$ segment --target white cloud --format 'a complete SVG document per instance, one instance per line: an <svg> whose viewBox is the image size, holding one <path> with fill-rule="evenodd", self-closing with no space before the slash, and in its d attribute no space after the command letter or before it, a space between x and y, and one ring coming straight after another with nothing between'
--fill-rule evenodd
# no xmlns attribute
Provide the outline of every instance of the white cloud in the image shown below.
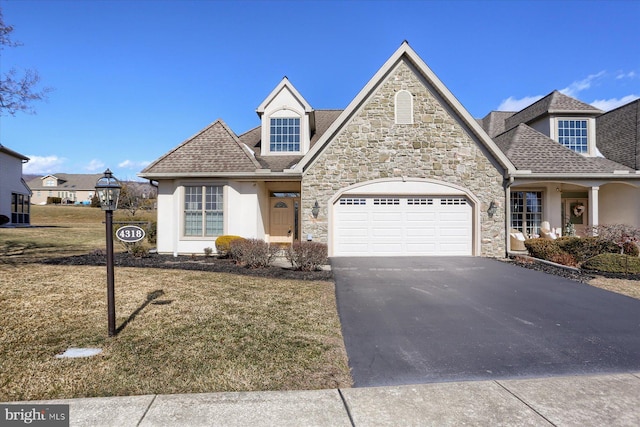
<svg viewBox="0 0 640 427"><path fill-rule="evenodd" d="M519 111L537 101L542 98L542 95L538 95L534 96L529 96L518 99L511 97L503 100L496 110L500 111Z"/></svg>
<svg viewBox="0 0 640 427"><path fill-rule="evenodd" d="M92 159L87 166L84 167L85 170L92 172L101 172L105 165L102 161L96 159Z"/></svg>
<svg viewBox="0 0 640 427"><path fill-rule="evenodd" d="M119 169L120 168L129 169L133 170L142 169L150 164L150 162L148 161L137 161L137 162L129 160L126 160L118 164Z"/></svg>
<svg viewBox="0 0 640 427"><path fill-rule="evenodd" d="M635 95L631 94L633 95L628 95L621 98L615 98L598 100L594 100L591 104L593 106L604 111L608 111L616 108L626 104L640 98L640 96Z"/></svg>
<svg viewBox="0 0 640 427"><path fill-rule="evenodd" d="M48 174L60 172L66 159L54 155L48 156L38 156L26 155L30 158L29 162L23 165L23 173L28 174Z"/></svg>
<svg viewBox="0 0 640 427"><path fill-rule="evenodd" d="M638 74L634 71L631 71L626 73L621 71L617 74L616 79L620 80L623 79L627 78L632 79L636 77L637 75Z"/></svg>
<svg viewBox="0 0 640 427"><path fill-rule="evenodd" d="M559 91L568 96L573 97L577 97L578 93L590 88L593 83L604 76L607 73L603 70L595 74L592 74L581 80L575 81L565 88Z"/></svg>

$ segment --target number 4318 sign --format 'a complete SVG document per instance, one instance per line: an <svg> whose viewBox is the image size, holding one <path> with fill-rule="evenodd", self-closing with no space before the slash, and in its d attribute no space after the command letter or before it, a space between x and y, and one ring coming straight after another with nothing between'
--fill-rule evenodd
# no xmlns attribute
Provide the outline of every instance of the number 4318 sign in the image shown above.
<svg viewBox="0 0 640 427"><path fill-rule="evenodd" d="M120 228L116 231L116 237L120 240L124 242L131 243L137 242L141 240L145 237L145 233L143 229L137 226L130 225L124 226Z"/></svg>

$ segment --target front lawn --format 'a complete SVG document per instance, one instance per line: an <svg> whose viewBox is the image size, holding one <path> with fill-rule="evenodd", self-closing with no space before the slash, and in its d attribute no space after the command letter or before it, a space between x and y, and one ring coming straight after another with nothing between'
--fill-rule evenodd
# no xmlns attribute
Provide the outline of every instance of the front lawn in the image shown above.
<svg viewBox="0 0 640 427"><path fill-rule="evenodd" d="M336 308L333 283L265 278L210 272L119 267L115 269L117 327L124 326L116 338L107 338L106 272L104 267L43 265L30 263L0 264L0 401L6 401L101 396L256 390L310 389L350 387L351 381ZM82 359L60 359L54 357L70 347L97 347L103 350L100 355Z"/></svg>

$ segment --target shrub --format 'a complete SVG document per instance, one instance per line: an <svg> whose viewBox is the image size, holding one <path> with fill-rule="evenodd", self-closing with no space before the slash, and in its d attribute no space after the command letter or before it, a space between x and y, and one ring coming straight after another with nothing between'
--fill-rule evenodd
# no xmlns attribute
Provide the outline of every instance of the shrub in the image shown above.
<svg viewBox="0 0 640 427"><path fill-rule="evenodd" d="M588 260L582 264L582 269L589 271L604 272L609 273L640 274L640 258L632 256L614 253L607 253L598 255Z"/></svg>
<svg viewBox="0 0 640 427"><path fill-rule="evenodd" d="M628 243L635 243L640 241L640 229L636 227L623 224L604 224L587 228L587 233L596 235L603 239L613 242L618 246L618 253L624 253L625 248L635 252Z"/></svg>
<svg viewBox="0 0 640 427"><path fill-rule="evenodd" d="M615 253L619 252L619 247L614 242L598 237L586 237L582 238L574 237L564 237L556 240L560 249L572 255L578 263L580 263L597 255L604 253Z"/></svg>
<svg viewBox="0 0 640 427"><path fill-rule="evenodd" d="M145 231L146 233L146 237L149 244L155 245L157 242L157 222L155 221L149 221Z"/></svg>
<svg viewBox="0 0 640 427"><path fill-rule="evenodd" d="M567 266L576 267L578 264L574 256L568 253L559 253L551 256L551 258L549 261L559 264Z"/></svg>
<svg viewBox="0 0 640 427"><path fill-rule="evenodd" d="M243 239L242 237L233 235L224 235L218 237L215 242L216 249L219 256L223 258L230 255L229 250L230 252L230 244L234 241Z"/></svg>
<svg viewBox="0 0 640 427"><path fill-rule="evenodd" d="M317 242L307 242L309 241L300 242L296 241L291 244L285 253L288 260L296 270L311 271L319 269L323 265L327 263L327 258L328 254L327 245Z"/></svg>
<svg viewBox="0 0 640 427"><path fill-rule="evenodd" d="M531 255L534 257L546 260L550 260L553 256L565 253L558 245L556 240L538 238L529 239L524 242L525 246Z"/></svg>
<svg viewBox="0 0 640 427"><path fill-rule="evenodd" d="M279 247L276 245L270 245L265 241L257 239L240 239L232 240L229 246L229 256L234 259L237 263L245 266L251 268L265 267L269 266L279 251Z"/></svg>
<svg viewBox="0 0 640 427"><path fill-rule="evenodd" d="M46 203L47 205L52 204L61 204L62 202L62 198L60 197L53 197L49 196L51 197L47 197Z"/></svg>
<svg viewBox="0 0 640 427"><path fill-rule="evenodd" d="M631 256L636 257L640 256L640 249L636 243L632 242L625 242L623 245L623 254Z"/></svg>
<svg viewBox="0 0 640 427"><path fill-rule="evenodd" d="M213 251L214 250L210 247L206 247L205 249L204 247L204 252L205 256L209 257L210 256L212 255Z"/></svg>
<svg viewBox="0 0 640 427"><path fill-rule="evenodd" d="M129 251L134 257L139 258L147 257L149 254L149 250L147 246L143 244L139 243L134 243L129 247Z"/></svg>

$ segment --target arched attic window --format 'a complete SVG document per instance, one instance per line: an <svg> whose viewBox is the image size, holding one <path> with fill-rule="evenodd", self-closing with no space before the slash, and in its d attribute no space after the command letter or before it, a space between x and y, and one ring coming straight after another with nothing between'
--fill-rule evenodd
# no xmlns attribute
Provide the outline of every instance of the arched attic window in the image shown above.
<svg viewBox="0 0 640 427"><path fill-rule="evenodd" d="M401 90L396 93L395 98L395 124L413 124L413 96L409 91L405 90Z"/></svg>

